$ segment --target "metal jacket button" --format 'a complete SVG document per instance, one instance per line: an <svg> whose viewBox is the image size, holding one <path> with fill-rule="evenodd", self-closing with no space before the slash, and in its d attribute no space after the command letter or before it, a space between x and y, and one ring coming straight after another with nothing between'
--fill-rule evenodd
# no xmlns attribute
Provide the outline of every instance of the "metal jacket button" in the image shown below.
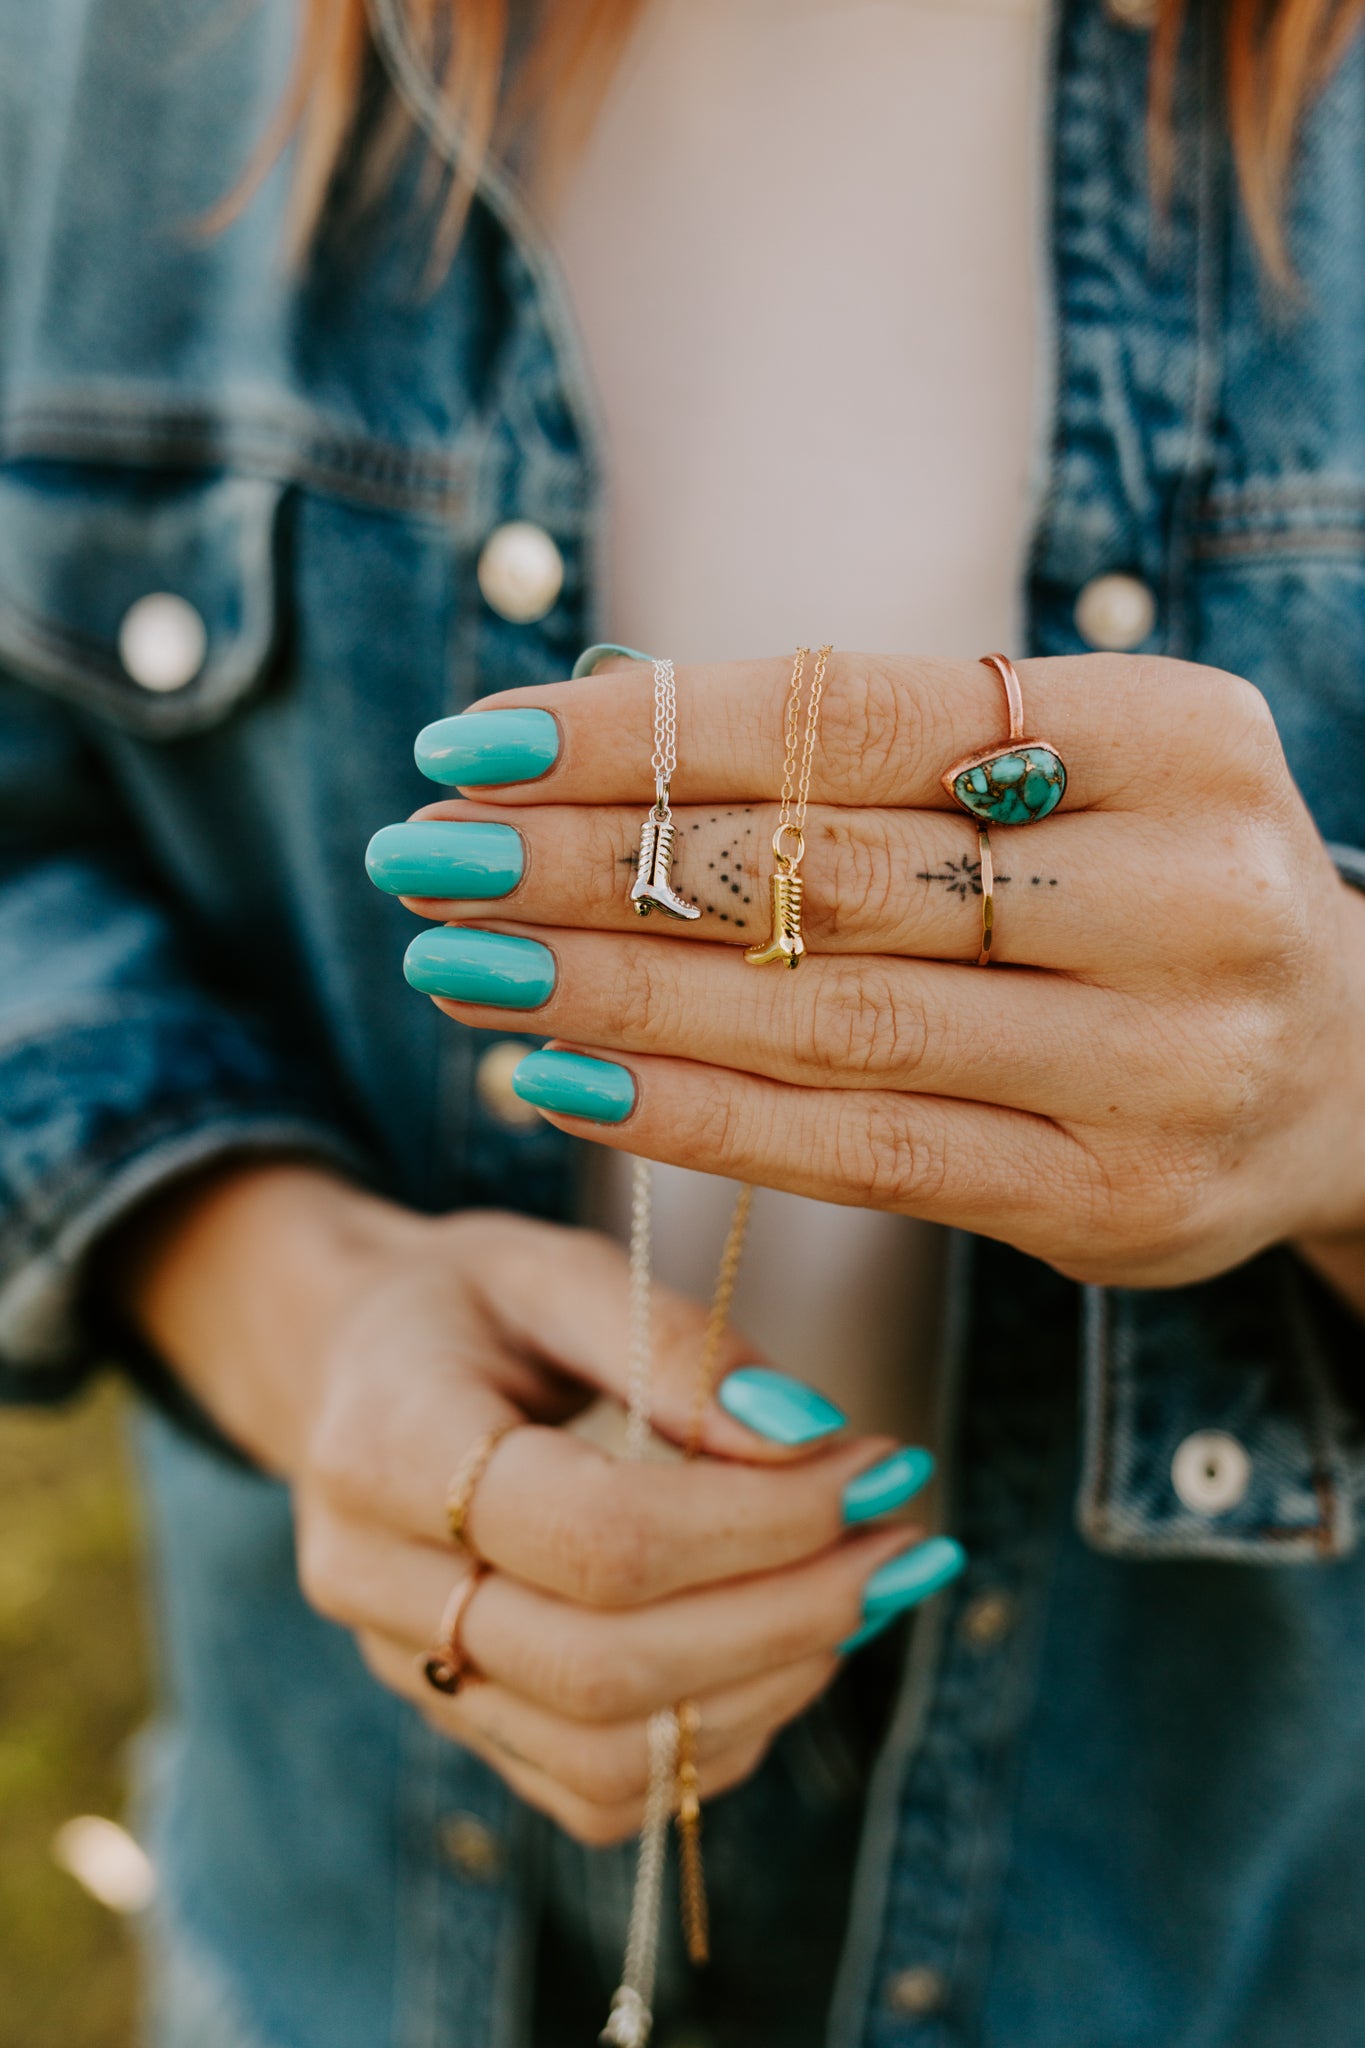
<svg viewBox="0 0 1365 2048"><path fill-rule="evenodd" d="M528 1127L541 1125L543 1120L535 1107L517 1095L512 1084L512 1076L531 1048L525 1041L498 1041L482 1053L476 1068L476 1086L481 1103L497 1120L510 1127Z"/></svg>
<svg viewBox="0 0 1365 2048"><path fill-rule="evenodd" d="M186 599L172 593L158 592L142 597L129 608L120 625L117 644L121 663L131 679L146 691L168 694L186 687L201 671L207 650L207 632L199 612Z"/></svg>
<svg viewBox="0 0 1365 2048"><path fill-rule="evenodd" d="M1111 23L1134 31L1147 31L1155 26L1159 8L1159 0L1104 0L1104 12Z"/></svg>
<svg viewBox="0 0 1365 2048"><path fill-rule="evenodd" d="M457 1812L448 1816L440 1825L441 1844L448 1861L460 1874L476 1883L491 1883L501 1875L504 1863L502 1844L492 1830L476 1815L466 1812Z"/></svg>
<svg viewBox="0 0 1365 2048"><path fill-rule="evenodd" d="M524 521L514 521L497 528L486 542L479 559L477 572L480 588L489 607L511 623L529 623L543 618L552 608L562 589L565 571L562 554L552 537L540 526Z"/></svg>
<svg viewBox="0 0 1365 2048"><path fill-rule="evenodd" d="M1115 573L1099 576L1085 585L1077 598L1074 615L1078 633L1093 650L1126 651L1137 647L1152 633L1156 620L1156 599L1150 588L1135 577Z"/></svg>
<svg viewBox="0 0 1365 2048"><path fill-rule="evenodd" d="M1251 1475L1251 1459L1238 1439L1220 1430L1192 1433L1177 1448L1172 1463L1172 1485L1183 1504L1193 1512L1210 1517L1225 1513L1239 1505L1247 1493Z"/></svg>
<svg viewBox="0 0 1365 2048"><path fill-rule="evenodd" d="M886 2002L892 2012L906 2016L927 2017L941 2010L946 2000L946 1983L939 1972L927 1966L915 1966L899 1972L890 1979L886 1989Z"/></svg>

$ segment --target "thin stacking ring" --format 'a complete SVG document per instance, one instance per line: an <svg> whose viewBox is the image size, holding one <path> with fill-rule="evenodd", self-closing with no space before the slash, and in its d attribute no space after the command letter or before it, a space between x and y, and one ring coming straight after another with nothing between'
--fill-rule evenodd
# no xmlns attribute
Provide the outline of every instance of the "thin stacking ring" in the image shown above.
<svg viewBox="0 0 1365 2048"><path fill-rule="evenodd" d="M976 963L977 967L988 967L991 963L991 953L994 929L994 881L993 860L988 831L983 823L978 828L979 868L979 887L981 899L982 925L980 949Z"/></svg>
<svg viewBox="0 0 1365 2048"><path fill-rule="evenodd" d="M461 1579L449 1597L432 1647L418 1659L418 1668L432 1689L453 1697L470 1678L477 1675L463 1644L462 1633L471 1599L490 1570L486 1565L476 1563L465 1577Z"/></svg>
<svg viewBox="0 0 1365 2048"><path fill-rule="evenodd" d="M451 1541L477 1564L485 1564L470 1535L468 1524L474 1496L495 1451L504 1438L522 1424L510 1422L486 1431L469 1449L459 1463L447 1489L445 1511Z"/></svg>
<svg viewBox="0 0 1365 2048"><path fill-rule="evenodd" d="M1058 807L1067 786L1067 771L1059 751L1046 739L1025 736L1021 685L1015 668L1005 655L997 653L982 657L982 663L997 672L1005 688L1009 718L1008 741L978 750L954 763L941 776L941 784L950 798L978 821L987 825L1023 825L1042 820Z"/></svg>

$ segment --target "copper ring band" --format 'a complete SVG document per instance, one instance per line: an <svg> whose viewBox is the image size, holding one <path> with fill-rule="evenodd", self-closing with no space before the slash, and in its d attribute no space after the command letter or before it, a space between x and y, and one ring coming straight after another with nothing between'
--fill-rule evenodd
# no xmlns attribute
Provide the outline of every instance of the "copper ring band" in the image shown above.
<svg viewBox="0 0 1365 2048"><path fill-rule="evenodd" d="M487 1431L471 1446L459 1463L447 1489L445 1511L451 1541L477 1563L485 1563L471 1538L468 1523L475 1494L497 1447L512 1430L522 1426L519 1422L509 1422Z"/></svg>
<svg viewBox="0 0 1365 2048"><path fill-rule="evenodd" d="M462 1643L462 1633L470 1602L489 1570L487 1566L477 1562L465 1577L460 1580L449 1597L432 1647L417 1660L419 1669L432 1689L452 1697L475 1672Z"/></svg>
<svg viewBox="0 0 1365 2048"><path fill-rule="evenodd" d="M979 865L979 890L981 899L982 923L980 948L976 964L980 967L988 967L991 963L991 953L994 931L994 881L993 860L988 831L984 824L978 827Z"/></svg>

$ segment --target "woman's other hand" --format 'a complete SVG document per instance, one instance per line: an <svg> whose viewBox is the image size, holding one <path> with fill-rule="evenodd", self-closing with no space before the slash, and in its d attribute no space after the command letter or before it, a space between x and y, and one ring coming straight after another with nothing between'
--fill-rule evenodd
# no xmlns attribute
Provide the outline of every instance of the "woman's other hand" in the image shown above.
<svg viewBox="0 0 1365 2048"><path fill-rule="evenodd" d="M241 1168L167 1200L130 1245L122 1293L139 1323L222 1427L292 1485L302 1588L317 1610L354 1631L369 1668L446 1733L481 1755L520 1794L588 1843L623 1839L640 1825L647 1772L646 1717L688 1694L699 1699L702 1792L715 1793L749 1775L780 1728L824 1689L851 1634L893 1616L956 1573L957 1546L877 1521L924 1483L929 1460L878 1439L849 1440L832 1405L792 1381L751 1380L775 1418L761 1436L712 1400L703 1414L701 1458L629 1465L561 1426L602 1393L625 1399L628 1272L620 1249L597 1235L495 1213L429 1221L390 1207L308 1167ZM452 1547L443 1513L447 1486L463 1455L489 1431L510 1423L474 1493L469 1534L492 1569L469 1601L462 1639L479 1677L448 1699L429 1687L418 1667L467 1560ZM705 1309L660 1291L656 1304L655 1424L678 1444L690 1431ZM753 1349L727 1333L720 1373L755 1363Z"/></svg>

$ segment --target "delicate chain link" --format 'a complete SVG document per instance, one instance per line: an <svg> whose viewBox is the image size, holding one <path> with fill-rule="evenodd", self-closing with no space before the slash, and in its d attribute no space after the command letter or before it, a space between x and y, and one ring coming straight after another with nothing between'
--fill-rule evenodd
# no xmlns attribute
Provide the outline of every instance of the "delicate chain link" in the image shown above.
<svg viewBox="0 0 1365 2048"><path fill-rule="evenodd" d="M627 1392L626 1457L638 1461L647 1453L650 1435L650 1388L652 1365L652 1169L648 1159L635 1158L632 1165L631 1202L628 1381Z"/></svg>
<svg viewBox="0 0 1365 2048"><path fill-rule="evenodd" d="M814 752L821 702L832 644L827 644L818 650L807 712L799 785L795 814L791 821L799 834L803 828L809 796Z"/></svg>
<svg viewBox="0 0 1365 2048"><path fill-rule="evenodd" d="M796 651L788 692L784 724L785 752L779 828L786 828L792 823L791 810L794 796L798 754L799 714L805 663L810 650L802 645Z"/></svg>
<svg viewBox="0 0 1365 2048"><path fill-rule="evenodd" d="M821 702L832 644L819 649L812 678L804 734L800 733L800 712L808 647L797 648L788 693L784 725L785 754L779 823L772 842L786 873L798 867L804 851L804 825L809 797ZM791 832L795 850L789 854L783 848L784 834Z"/></svg>
<svg viewBox="0 0 1365 2048"><path fill-rule="evenodd" d="M675 673L672 659L654 659L654 750L651 761L656 789L655 814L661 822L671 815L669 800L671 780L676 770L677 714Z"/></svg>
<svg viewBox="0 0 1365 2048"><path fill-rule="evenodd" d="M666 1851L677 1766L679 1734L677 1715L667 1708L652 1715L647 1726L649 1774L622 1981L613 1998L610 2016L599 2040L613 2048L647 2048L653 2024L652 2003L655 1983Z"/></svg>
<svg viewBox="0 0 1365 2048"><path fill-rule="evenodd" d="M693 1409L685 1453L691 1459L699 1454L706 1407L713 1393L716 1362L728 1323L749 1223L754 1193L753 1186L745 1184L739 1188L718 1270L716 1283L695 1382Z"/></svg>

